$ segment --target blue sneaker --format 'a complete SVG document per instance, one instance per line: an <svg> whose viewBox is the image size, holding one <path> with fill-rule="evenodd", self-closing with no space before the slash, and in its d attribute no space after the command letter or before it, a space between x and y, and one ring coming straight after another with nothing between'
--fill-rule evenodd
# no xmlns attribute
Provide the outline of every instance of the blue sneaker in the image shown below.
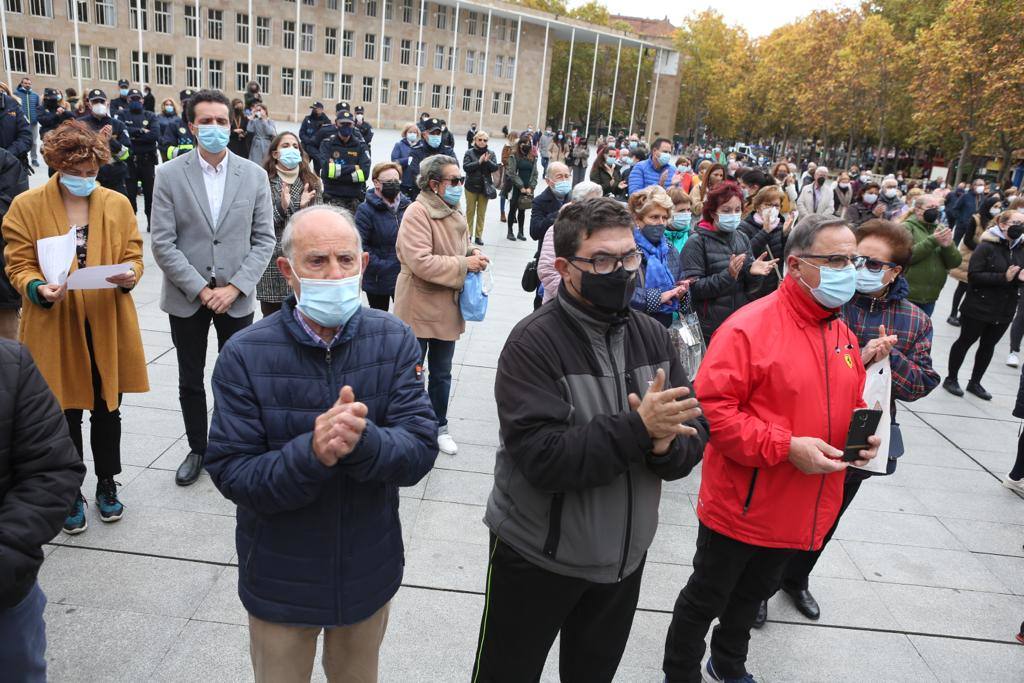
<svg viewBox="0 0 1024 683"><path fill-rule="evenodd" d="M124 507L117 497L117 483L111 478L104 478L97 481L96 500L96 504L99 509L102 521L107 523L119 521L123 515Z"/></svg>
<svg viewBox="0 0 1024 683"><path fill-rule="evenodd" d="M69 535L76 535L86 530L88 527L85 512L86 501L80 491L68 514L63 525L63 532Z"/></svg>
<svg viewBox="0 0 1024 683"><path fill-rule="evenodd" d="M703 680L707 683L757 683L752 674L746 673L743 677L735 678L726 678L719 675L715 670L710 656L703 671Z"/></svg>

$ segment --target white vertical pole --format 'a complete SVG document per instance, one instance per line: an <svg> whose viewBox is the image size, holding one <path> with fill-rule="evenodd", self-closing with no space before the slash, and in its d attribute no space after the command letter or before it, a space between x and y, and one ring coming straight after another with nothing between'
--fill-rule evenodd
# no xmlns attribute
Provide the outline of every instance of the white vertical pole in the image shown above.
<svg viewBox="0 0 1024 683"><path fill-rule="evenodd" d="M543 115L541 111L545 89L544 85L547 67L546 57L547 57L549 38L550 23L545 23L545 34L544 45L542 55L542 65L540 73L540 87L538 93L537 118L536 124L540 130L544 127L543 120ZM548 85L550 85L550 78L548 78Z"/></svg>
<svg viewBox="0 0 1024 683"><path fill-rule="evenodd" d="M5 3L0 3L0 30L2 33L3 46L2 46L7 76L7 81L13 93L15 86L13 82L9 56L6 17L6 10ZM76 55L78 50L77 43L77 21L75 25L76 35ZM75 12L77 16L77 5L74 6Z"/></svg>
<svg viewBox="0 0 1024 683"><path fill-rule="evenodd" d="M616 61L614 72L613 85L608 122L609 130L609 134L611 134L615 104L615 100L617 92L617 84L620 62L622 46L621 37L618 42Z"/></svg>
<svg viewBox="0 0 1024 683"><path fill-rule="evenodd" d="M522 17L521 14L518 18L516 43L515 66L513 71L512 94L512 100L510 104L510 110L508 127L510 131L513 129L513 116L515 109L516 86L517 82L518 71L520 64L519 58L522 23Z"/></svg>
<svg viewBox="0 0 1024 683"><path fill-rule="evenodd" d="M253 14L253 5L252 0L248 0L247 8L248 24L248 53L247 57L248 61L248 74L251 81L255 78L253 59L253 45L256 27L256 20Z"/></svg>
<svg viewBox="0 0 1024 683"><path fill-rule="evenodd" d="M301 0L296 0L296 5L294 41L294 50L295 56L293 78L293 121L298 121L298 96L301 82L299 74L300 48L300 44L302 36L301 27L301 8L302 4Z"/></svg>
<svg viewBox="0 0 1024 683"><path fill-rule="evenodd" d="M458 68L458 24L460 13L460 2L456 1L453 29L454 36L453 41L452 70L451 70L449 91L451 96L449 101L448 114L448 129L451 130L454 122L453 119L455 96L454 86L455 74Z"/></svg>
<svg viewBox="0 0 1024 683"><path fill-rule="evenodd" d="M640 70L645 46L641 45L638 48L638 60L631 111L628 135L631 135L634 122L635 108L638 91L638 86L640 74Z"/></svg>
<svg viewBox="0 0 1024 683"><path fill-rule="evenodd" d="M379 64L377 84L377 109L375 125L381 126L381 114L383 86L384 54L384 42L385 20L387 3L396 1L394 0L382 0L381 13L381 20L379 40L380 45Z"/></svg>
<svg viewBox="0 0 1024 683"><path fill-rule="evenodd" d="M197 69L198 78L197 81L198 89L202 89L203 79L203 71L201 59L201 44L200 37L202 33L202 18L200 10L199 0L195 0L195 14L196 18L195 33L195 46Z"/></svg>
<svg viewBox="0 0 1024 683"><path fill-rule="evenodd" d="M596 65L599 48L600 34L597 34L595 38L594 56L592 66L592 75L590 85L590 90L588 98L588 104L585 131L585 138L589 139L591 112L594 87L596 72Z"/></svg>
<svg viewBox="0 0 1024 683"><path fill-rule="evenodd" d="M485 66L482 84L482 88L484 95L484 103L482 103L478 125L478 129L483 129L483 119L485 108L483 105L487 100L487 95L486 88L488 73L491 66L489 58L489 52L491 41L491 37L493 30L492 9L488 9L487 31L484 60Z"/></svg>
<svg viewBox="0 0 1024 683"><path fill-rule="evenodd" d="M344 52L344 37L346 21L346 13L345 4L346 0L340 0L339 8L340 8L339 32L337 45L338 49L339 59L338 73L336 81L337 89L336 93L338 101L342 100L340 99L343 76Z"/></svg>
<svg viewBox="0 0 1024 683"><path fill-rule="evenodd" d="M143 54L143 34L142 23L145 16L142 6L142 0L136 0L135 5L135 9L137 28L138 48L139 80L139 90L142 91L143 87L147 85L146 72L147 63L145 62Z"/></svg>
<svg viewBox="0 0 1024 683"><path fill-rule="evenodd" d="M79 27L78 16L78 0L73 0L73 23L74 33L75 55L74 60L76 69L77 85L80 101L84 100L86 96L82 89L82 74L80 52ZM4 46L6 61L6 34Z"/></svg>
<svg viewBox="0 0 1024 683"><path fill-rule="evenodd" d="M654 133L653 128L653 121L654 115L658 92L658 88L660 80L660 68L659 64L661 56L661 48L656 48L654 65L655 73L654 91L651 100L650 108L651 118L648 122L649 129L646 132L649 140Z"/></svg>
<svg viewBox="0 0 1024 683"><path fill-rule="evenodd" d="M562 116L560 130L565 130L567 111L567 104L572 67L572 62L574 50L575 36L576 30L574 26L571 33L570 49L567 66L567 72L564 96L563 101L563 114Z"/></svg>
<svg viewBox="0 0 1024 683"><path fill-rule="evenodd" d="M425 19L425 8L427 0L421 0L420 5L418 38L414 53L414 57L416 61L416 85L413 94L411 106L415 109L420 106L419 95L421 87L421 76L422 62L420 52L420 45L422 44L423 32L423 27Z"/></svg>

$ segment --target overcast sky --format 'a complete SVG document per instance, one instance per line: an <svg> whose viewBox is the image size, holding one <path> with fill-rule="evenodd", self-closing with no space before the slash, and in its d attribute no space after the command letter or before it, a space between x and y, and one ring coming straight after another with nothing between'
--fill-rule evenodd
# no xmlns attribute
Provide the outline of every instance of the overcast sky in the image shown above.
<svg viewBox="0 0 1024 683"><path fill-rule="evenodd" d="M728 23L741 25L753 38L766 35L776 28L809 13L815 9L824 9L835 5L854 6L860 3L855 0L734 0L727 2L709 2L705 0L673 0L669 2L662 0L602 0L610 13L658 19L668 17L671 22L678 26L687 15L712 7L721 13ZM570 0L568 4L572 7L583 4L583 0Z"/></svg>

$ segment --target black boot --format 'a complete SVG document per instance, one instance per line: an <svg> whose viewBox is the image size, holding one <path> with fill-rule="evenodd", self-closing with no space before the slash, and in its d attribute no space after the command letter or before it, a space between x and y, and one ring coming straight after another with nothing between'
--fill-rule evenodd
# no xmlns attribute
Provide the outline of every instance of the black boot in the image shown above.
<svg viewBox="0 0 1024 683"><path fill-rule="evenodd" d="M948 392L958 397L964 397L964 391L960 386L957 379L952 377L947 377L941 386Z"/></svg>
<svg viewBox="0 0 1024 683"><path fill-rule="evenodd" d="M820 616L820 609L818 604L811 593L807 589L797 590L792 590L783 588L783 590L792 600L794 605L800 613L809 619L817 621Z"/></svg>
<svg viewBox="0 0 1024 683"><path fill-rule="evenodd" d="M517 238L521 241L526 241L527 238L524 235L522 227L520 227Z"/></svg>
<svg viewBox="0 0 1024 683"><path fill-rule="evenodd" d="M507 233L507 239L511 241L515 241L517 239L516 238L510 226Z"/></svg>
<svg viewBox="0 0 1024 683"><path fill-rule="evenodd" d="M966 391L985 401L989 401L992 399L992 395L978 382L971 380L966 384Z"/></svg>

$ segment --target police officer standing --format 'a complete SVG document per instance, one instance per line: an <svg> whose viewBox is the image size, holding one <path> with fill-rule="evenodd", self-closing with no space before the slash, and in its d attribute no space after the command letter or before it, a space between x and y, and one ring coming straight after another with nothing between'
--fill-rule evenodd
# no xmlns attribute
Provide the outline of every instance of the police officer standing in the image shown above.
<svg viewBox="0 0 1024 683"><path fill-rule="evenodd" d="M368 150L372 155L372 148L371 144L374 133L373 127L364 119L364 106L355 106L355 128L360 134Z"/></svg>
<svg viewBox="0 0 1024 683"><path fill-rule="evenodd" d="M324 104L318 101L311 106L311 113L304 118L300 130L299 136L301 144L311 158L315 172L319 175L320 164L318 155L317 133L326 126L330 127L331 122L324 112Z"/></svg>
<svg viewBox="0 0 1024 683"><path fill-rule="evenodd" d="M160 141L160 148L164 161L169 161L194 149L196 142L188 127L187 114L187 103L195 93L190 88L179 92L179 98L181 105L181 115L167 117L163 122Z"/></svg>
<svg viewBox="0 0 1024 683"><path fill-rule="evenodd" d="M118 117L125 123L131 141L133 153L127 164L128 169L127 184L129 198L134 212L137 212L137 186L141 183L145 204L145 214L147 218L147 232L149 224L155 172L157 161L157 149L160 137L159 128L159 120L155 113L144 109L144 94L137 89L130 89L128 97L128 109Z"/></svg>
<svg viewBox="0 0 1024 683"><path fill-rule="evenodd" d="M447 121L441 118L442 142L442 146L454 149L455 141L454 136L450 129L447 126Z"/></svg>
<svg viewBox="0 0 1024 683"><path fill-rule="evenodd" d="M324 140L319 151L321 161L320 176L324 183L323 202L348 209L353 215L365 196L366 181L370 170L370 156L366 145L355 136L354 118L350 112L343 110L337 114L337 128L336 133Z"/></svg>
<svg viewBox="0 0 1024 683"><path fill-rule="evenodd" d="M47 134L58 127L65 121L75 117L73 112L65 106L62 93L59 89L45 88L38 117L40 142L44 139ZM51 177L55 171L52 167L48 172Z"/></svg>
<svg viewBox="0 0 1024 683"><path fill-rule="evenodd" d="M87 94L90 110L77 118L108 140L112 156L111 161L100 168L97 180L103 187L122 193L131 200L126 186L127 168L126 161L130 158L131 142L124 123L109 115L106 94L102 89L92 89Z"/></svg>
<svg viewBox="0 0 1024 683"><path fill-rule="evenodd" d="M420 165L426 158L438 154L455 157L454 148L443 144L443 122L435 117L422 121L420 125L422 139L411 148L409 162L402 177L401 191L414 200L420 191L415 180L419 174Z"/></svg>
<svg viewBox="0 0 1024 683"><path fill-rule="evenodd" d="M120 118L122 113L128 110L130 86L130 82L125 79L118 80L119 92L119 96L110 101L109 110L109 115Z"/></svg>

